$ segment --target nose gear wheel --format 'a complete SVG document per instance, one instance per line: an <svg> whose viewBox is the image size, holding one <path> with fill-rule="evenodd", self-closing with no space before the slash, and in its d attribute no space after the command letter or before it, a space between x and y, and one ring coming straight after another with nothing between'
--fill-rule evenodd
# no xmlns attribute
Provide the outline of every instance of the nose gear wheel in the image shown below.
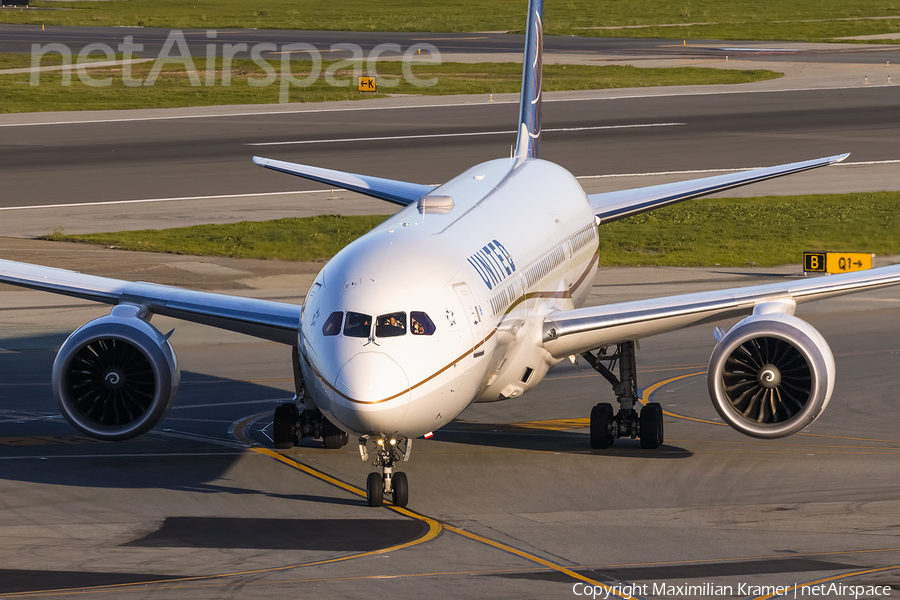
<svg viewBox="0 0 900 600"><path fill-rule="evenodd" d="M384 495L391 494L394 506L401 507L407 506L409 495L409 487L407 475L403 472L394 472L395 463L408 460L411 450L412 439L399 436L381 436L376 439L375 457L372 464L376 467L381 467L381 473L375 472L370 473L367 480L367 501L369 506L375 507L382 506ZM363 461L368 460L368 438L363 437L359 439L360 455Z"/></svg>

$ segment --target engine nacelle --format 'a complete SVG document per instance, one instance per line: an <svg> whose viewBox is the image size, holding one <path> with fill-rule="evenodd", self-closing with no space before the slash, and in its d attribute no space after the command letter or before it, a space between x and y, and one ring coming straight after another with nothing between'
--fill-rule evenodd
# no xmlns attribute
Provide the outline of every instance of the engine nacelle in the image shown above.
<svg viewBox="0 0 900 600"><path fill-rule="evenodd" d="M75 428L95 438L112 441L132 438L150 430L166 415L176 394L180 379L176 357L166 337L139 316L142 308L130 305L118 305L109 315L91 321L74 332L61 347L53 365L52 386L61 413Z"/></svg>
<svg viewBox="0 0 900 600"><path fill-rule="evenodd" d="M709 393L716 409L725 422L743 434L759 438L779 438L793 434L811 425L826 406L832 393L835 377L835 365L833 355L826 341L812 326L792 315L779 312L755 314L736 324L717 344L710 359L708 374Z"/></svg>

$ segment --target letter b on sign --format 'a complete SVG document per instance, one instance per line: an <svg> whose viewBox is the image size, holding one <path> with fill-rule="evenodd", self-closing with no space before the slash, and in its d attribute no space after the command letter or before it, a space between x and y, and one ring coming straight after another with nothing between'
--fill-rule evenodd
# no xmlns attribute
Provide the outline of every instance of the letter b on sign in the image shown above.
<svg viewBox="0 0 900 600"><path fill-rule="evenodd" d="M826 257L825 253L804 252L803 259L804 257L804 271L809 272L826 272Z"/></svg>

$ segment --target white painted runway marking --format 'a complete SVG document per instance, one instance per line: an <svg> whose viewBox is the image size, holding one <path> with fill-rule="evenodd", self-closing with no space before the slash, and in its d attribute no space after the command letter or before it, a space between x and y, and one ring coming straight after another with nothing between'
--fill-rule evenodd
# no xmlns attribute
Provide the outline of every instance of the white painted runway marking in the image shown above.
<svg viewBox="0 0 900 600"><path fill-rule="evenodd" d="M258 404L282 402L288 402L292 399L289 395L285 397L256 400L233 402L225 402L201 404L196 404L172 407L171 410L180 410L201 408L229 406L236 405L243 405Z"/></svg>
<svg viewBox="0 0 900 600"><path fill-rule="evenodd" d="M597 179L602 178L635 177L672 175L714 173L729 173L757 169L766 167L743 167L739 168L707 169L651 172L628 173L620 174L586 175L578 176L575 179ZM900 159L889 159L891 160L850 162L842 162L829 165L829 167L842 166L840 167L855 166L864 166L888 164L896 164L900 163Z"/></svg>
<svg viewBox="0 0 900 600"><path fill-rule="evenodd" d="M0 127L13 127L55 125L91 124L186 119L219 118L313 113L349 112L379 110L391 110L513 104L519 104L519 99L495 100L395 106L363 106L319 109L313 108L240 112L213 114L172 115L120 118L73 119L60 121L13 123L0 123ZM626 100L641 98L656 98L678 96L705 96L735 94L775 93L858 89L876 89L884 87L894 87L894 84L858 84L860 85L810 87L804 88L733 90L684 92L676 91L665 93L573 98L552 98L544 97L543 102L568 102Z"/></svg>
<svg viewBox="0 0 900 600"><path fill-rule="evenodd" d="M90 202L63 204L57 204L26 206L0 207L0 211L58 208L77 207L100 206L123 204L132 204L196 200L207 200L237 198L244 198L274 196L293 194L331 193L329 189L321 190L288 191L280 192L256 193L221 195L176 197L147 199L107 201Z"/></svg>
<svg viewBox="0 0 900 600"><path fill-rule="evenodd" d="M184 201L253 198L294 194L314 194L331 193L330 188L321 190L310 190L258 193L200 196L195 196L126 200L119 200L62 204L37 205L29 206L0 207L0 211L26 210L33 209L47 209L77 207L106 206L113 205ZM689 170L593 175L587 175L577 176L576 179L591 179L625 177L633 177L712 173L728 173L755 169L760 167L740 167L742 168ZM900 163L900 158L889 160L834 163L831 167L863 166L895 164ZM430 184L437 187L440 183Z"/></svg>
<svg viewBox="0 0 900 600"><path fill-rule="evenodd" d="M516 130L498 131L428 134L392 136L306 140L250 143L245 145L252 146L269 146L288 145L330 143L372 141L402 140L415 139L459 137L496 135L514 135ZM635 124L564 128L542 129L542 133L551 132L559 132L582 131L636 128L662 127L686 125L686 123L649 123L647 124Z"/></svg>

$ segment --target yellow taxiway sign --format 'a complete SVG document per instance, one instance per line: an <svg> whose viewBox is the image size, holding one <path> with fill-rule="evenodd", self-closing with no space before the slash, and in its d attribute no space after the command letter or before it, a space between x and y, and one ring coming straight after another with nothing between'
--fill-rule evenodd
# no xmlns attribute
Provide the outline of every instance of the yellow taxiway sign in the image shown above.
<svg viewBox="0 0 900 600"><path fill-rule="evenodd" d="M805 272L823 272L833 274L844 273L872 269L874 255L866 253L828 252L804 252L803 263Z"/></svg>
<svg viewBox="0 0 900 600"><path fill-rule="evenodd" d="M359 76L358 79L358 91L363 92L377 92L377 86L376 77L372 76Z"/></svg>

